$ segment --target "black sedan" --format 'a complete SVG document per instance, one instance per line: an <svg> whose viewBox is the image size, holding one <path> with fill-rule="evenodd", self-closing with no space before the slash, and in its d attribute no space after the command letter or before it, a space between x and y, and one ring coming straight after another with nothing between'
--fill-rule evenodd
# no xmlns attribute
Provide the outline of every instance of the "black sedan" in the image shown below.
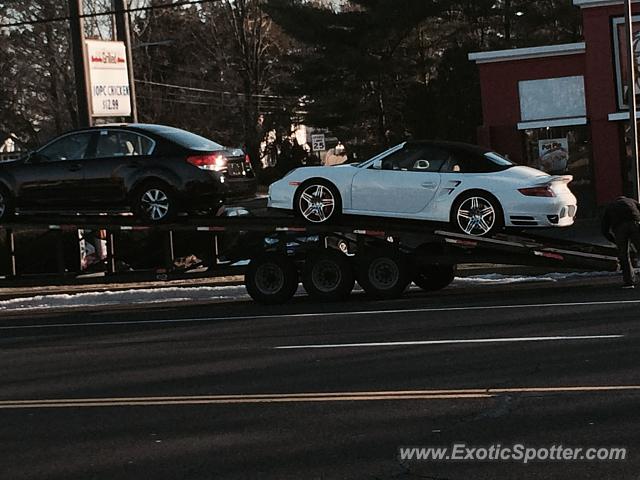
<svg viewBox="0 0 640 480"><path fill-rule="evenodd" d="M56 138L37 150L18 160L0 163L0 221L15 213L87 213L132 211L142 221L154 223L170 220L178 213L218 209L226 199L252 196L256 189L255 177L248 158L242 150L226 148L208 139L183 130L167 126L146 124L127 124L102 126L73 131Z"/></svg>

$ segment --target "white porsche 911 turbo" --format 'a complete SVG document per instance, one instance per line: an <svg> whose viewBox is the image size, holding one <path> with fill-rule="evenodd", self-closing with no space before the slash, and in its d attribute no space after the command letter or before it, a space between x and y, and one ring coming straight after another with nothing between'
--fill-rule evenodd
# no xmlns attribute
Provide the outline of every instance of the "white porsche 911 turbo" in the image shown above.
<svg viewBox="0 0 640 480"><path fill-rule="evenodd" d="M469 235L482 236L490 234L502 227L561 227L573 224L577 208L576 198L569 189L570 175L550 175L530 167L519 166L493 151L472 145L451 142L413 141L400 144L362 163L325 167L304 167L293 170L282 179L272 184L269 190L268 207L293 211L311 223L321 223L329 221L341 214L348 214L448 222L456 229Z"/></svg>

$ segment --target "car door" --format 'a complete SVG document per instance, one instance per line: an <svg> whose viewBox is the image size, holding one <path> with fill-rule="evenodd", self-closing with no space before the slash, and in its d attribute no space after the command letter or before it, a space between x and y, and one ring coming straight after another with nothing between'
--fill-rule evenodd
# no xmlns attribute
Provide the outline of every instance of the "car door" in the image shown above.
<svg viewBox="0 0 640 480"><path fill-rule="evenodd" d="M83 177L83 162L87 153L90 149L93 136L93 132L85 131L66 135L54 140L40 149L23 163L15 168L14 173L16 184L18 207L37 208L45 210L63 207L74 207L82 203Z"/></svg>
<svg viewBox="0 0 640 480"><path fill-rule="evenodd" d="M444 162L444 158L438 158L430 148L424 145L416 144L407 144L404 148L392 153L358 172L354 177L352 185L352 206L354 210L365 213L377 213L416 214L426 209L436 196L440 183L440 175L439 170Z"/></svg>
<svg viewBox="0 0 640 480"><path fill-rule="evenodd" d="M105 206L118 206L125 203L127 193L125 183L126 177L140 167L142 162L149 157L153 150L155 142L144 135L129 130L104 128L98 131L95 150L89 159L85 159L84 178L84 195L88 204L94 207Z"/></svg>

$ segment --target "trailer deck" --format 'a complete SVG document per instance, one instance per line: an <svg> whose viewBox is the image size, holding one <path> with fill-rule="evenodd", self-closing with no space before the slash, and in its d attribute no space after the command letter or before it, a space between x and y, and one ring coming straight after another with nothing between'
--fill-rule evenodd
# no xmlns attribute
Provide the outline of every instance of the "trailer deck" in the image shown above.
<svg viewBox="0 0 640 480"><path fill-rule="evenodd" d="M97 274L88 277L80 267L80 248L70 248L70 239L87 242L86 232L98 232L107 252L101 262L100 282L111 281L117 282L244 275L248 291L254 299L266 303L281 303L292 296L301 278L306 290L313 296L325 299L343 299L351 290L356 279L367 292L375 297L389 298L401 294L411 280L428 291L442 288L452 282L457 264L490 263L534 266L562 269L613 271L618 267L615 249L581 242L550 239L533 233L505 232L489 237L476 237L449 231L448 226L421 221L397 220L350 216L330 225L309 224L292 217L252 216L237 210L235 216L206 218L200 217L183 217L170 224L145 225L128 216L114 217L25 217L0 226L0 263L4 258L5 270L0 286L14 286L96 282ZM162 253L160 263L150 268L134 269L123 267L121 249L147 236ZM29 247L20 243L48 238L56 269L50 272L28 273L22 270ZM187 268L176 264L175 238L193 238L197 235L201 241L205 237L209 252L205 261Z"/></svg>

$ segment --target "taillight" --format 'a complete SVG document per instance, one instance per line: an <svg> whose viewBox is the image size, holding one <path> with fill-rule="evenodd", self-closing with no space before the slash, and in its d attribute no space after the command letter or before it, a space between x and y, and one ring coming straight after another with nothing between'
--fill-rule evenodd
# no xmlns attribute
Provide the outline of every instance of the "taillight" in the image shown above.
<svg viewBox="0 0 640 480"><path fill-rule="evenodd" d="M533 187L518 189L520 193L526 196L537 197L555 197L555 194L549 185L544 185L546 186Z"/></svg>
<svg viewBox="0 0 640 480"><path fill-rule="evenodd" d="M245 154L244 162L245 164L245 168L247 169L251 169L251 163L250 156L247 154Z"/></svg>
<svg viewBox="0 0 640 480"><path fill-rule="evenodd" d="M201 155L195 155L187 157L187 162L201 169L206 170L215 171L219 172L227 169L228 159L224 155L218 154L205 154Z"/></svg>

